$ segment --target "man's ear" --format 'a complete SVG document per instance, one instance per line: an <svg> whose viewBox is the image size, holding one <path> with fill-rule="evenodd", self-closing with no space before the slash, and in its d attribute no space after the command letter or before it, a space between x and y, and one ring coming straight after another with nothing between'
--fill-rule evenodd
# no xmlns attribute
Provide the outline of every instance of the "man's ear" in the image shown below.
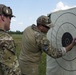
<svg viewBox="0 0 76 75"><path fill-rule="evenodd" d="M5 18L4 15L1 15L2 22L3 21L4 21Z"/></svg>

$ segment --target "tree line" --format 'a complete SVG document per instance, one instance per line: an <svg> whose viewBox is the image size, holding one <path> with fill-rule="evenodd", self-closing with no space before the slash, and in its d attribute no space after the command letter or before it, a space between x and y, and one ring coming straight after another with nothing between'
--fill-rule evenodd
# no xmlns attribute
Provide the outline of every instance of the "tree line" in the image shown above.
<svg viewBox="0 0 76 75"><path fill-rule="evenodd" d="M22 32L20 31L8 31L9 34L23 34L23 30Z"/></svg>

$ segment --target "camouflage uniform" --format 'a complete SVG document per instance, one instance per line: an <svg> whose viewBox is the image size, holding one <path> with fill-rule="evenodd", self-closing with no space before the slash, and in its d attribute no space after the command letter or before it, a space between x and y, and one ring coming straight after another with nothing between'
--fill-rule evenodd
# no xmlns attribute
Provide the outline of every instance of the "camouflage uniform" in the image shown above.
<svg viewBox="0 0 76 75"><path fill-rule="evenodd" d="M10 35L4 31L5 30L0 29L0 75L22 75L20 74L21 72L19 68L19 65L16 54L15 55L16 50L15 46L14 41Z"/></svg>
<svg viewBox="0 0 76 75"><path fill-rule="evenodd" d="M27 27L24 31L22 41L22 49L19 57L19 61L21 70L24 75L38 75L38 67L39 63L41 60L41 56L43 51L49 55L50 56L54 58L56 58L60 57L66 53L65 50L65 48L60 48L60 50L57 50L52 47L49 42L47 38L46 39L46 34L42 33L37 27L36 25L34 25Z"/></svg>

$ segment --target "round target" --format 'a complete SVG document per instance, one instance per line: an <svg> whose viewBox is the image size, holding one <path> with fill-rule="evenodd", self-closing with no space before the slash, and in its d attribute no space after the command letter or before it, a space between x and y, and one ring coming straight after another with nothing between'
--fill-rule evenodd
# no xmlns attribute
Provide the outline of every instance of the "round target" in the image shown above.
<svg viewBox="0 0 76 75"><path fill-rule="evenodd" d="M75 36L76 38L76 20L75 22L76 18L76 15L74 13L68 12L66 12L62 14L56 19L54 25L55 23L55 27L49 30L48 34L48 38L50 41L52 46L58 49L61 47L65 47L69 45L72 41ZM67 53L66 54L66 55L57 59L56 60L57 64L63 69L67 71L76 71L76 46L72 48L72 50ZM72 68L71 66L72 64Z"/></svg>

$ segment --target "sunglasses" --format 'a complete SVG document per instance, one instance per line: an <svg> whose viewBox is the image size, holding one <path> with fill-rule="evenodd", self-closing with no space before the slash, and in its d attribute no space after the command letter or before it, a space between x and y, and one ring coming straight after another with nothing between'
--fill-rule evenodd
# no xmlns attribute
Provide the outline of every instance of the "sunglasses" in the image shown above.
<svg viewBox="0 0 76 75"><path fill-rule="evenodd" d="M45 25L41 25L44 27L48 29L49 29L51 28Z"/></svg>
<svg viewBox="0 0 76 75"><path fill-rule="evenodd" d="M9 17L11 20L12 17L8 15L6 15L4 14L5 17Z"/></svg>

